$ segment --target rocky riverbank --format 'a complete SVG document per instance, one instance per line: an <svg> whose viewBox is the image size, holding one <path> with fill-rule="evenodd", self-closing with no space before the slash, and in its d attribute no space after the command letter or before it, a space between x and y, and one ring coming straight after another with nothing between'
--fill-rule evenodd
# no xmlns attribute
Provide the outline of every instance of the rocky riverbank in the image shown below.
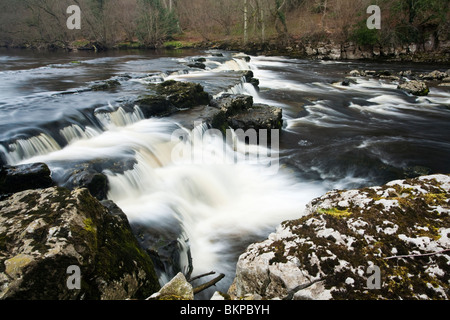
<svg viewBox="0 0 450 320"><path fill-rule="evenodd" d="M333 191L311 202L299 220L285 222L265 241L251 245L239 259L235 281L227 294L234 299L245 297L296 300L307 299L320 300L343 299L450 299L449 274L450 248L450 175L432 175L413 179L394 181L383 186L352 190Z"/></svg>
<svg viewBox="0 0 450 320"><path fill-rule="evenodd" d="M284 56L294 58L325 60L376 60L401 62L417 62L440 63L447 63L450 58L450 38L446 34L432 35L422 43L371 45L359 45L352 41L341 42L330 39L314 41L303 39L296 40L291 38L287 43L282 43L276 39L262 43L258 42L251 42L244 44L240 41L223 41L199 43L194 47L205 48L217 48L225 50L244 52L251 55Z"/></svg>

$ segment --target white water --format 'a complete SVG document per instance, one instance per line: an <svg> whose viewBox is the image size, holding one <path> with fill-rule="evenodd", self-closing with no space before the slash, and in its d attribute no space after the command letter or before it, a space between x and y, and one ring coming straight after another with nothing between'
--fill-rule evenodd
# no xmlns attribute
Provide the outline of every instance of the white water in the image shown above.
<svg viewBox="0 0 450 320"><path fill-rule="evenodd" d="M64 149L45 155L32 158L25 162L41 162L52 163L59 160L69 159L76 160L91 160L99 158L109 158L134 152L137 162L134 169L118 175L105 171L110 181L109 198L119 205L127 215L131 223L136 222L154 227L181 225L190 244L195 274L205 273L212 270L226 274L227 278L222 284L225 291L232 281L237 256L230 248L234 246L245 246L245 239L262 239L275 229L282 221L299 218L306 203L327 191L323 186L300 182L282 168L276 174L265 166L247 162L244 154L253 151L238 141L233 156L234 161L230 163L228 158L223 157L223 150L227 147L222 139L203 139L209 142L205 154L205 146L191 148L194 155L193 159L204 159L205 161L187 161L183 163L173 161L173 151L178 144L172 141L173 130L180 129L168 120L148 119L131 125L110 130L89 139L75 141ZM208 135L202 125L189 134L192 138L196 135Z"/></svg>
<svg viewBox="0 0 450 320"><path fill-rule="evenodd" d="M110 113L99 112L95 114L105 132L83 130L78 125L65 128L59 132L70 143L62 150L55 142L43 151L30 151L23 157L15 157L15 162L47 162L55 173L63 169L53 164L68 159L72 161L84 161L133 155L137 162L133 169L120 174L105 171L110 183L109 197L126 213L131 223L137 222L154 227L173 227L182 226L184 239L179 242L189 241L195 275L213 270L226 274L226 279L221 282L220 287L225 292L232 281L237 257L251 241L262 240L283 221L300 217L307 202L325 192L325 186L299 182L286 169L269 170L267 164L272 162L270 156L277 156L269 151L250 147L238 141L232 146L227 145L224 140L209 136L205 126L199 125L192 132L188 132L190 140L181 145L173 141L172 132L183 129L168 120L144 119L138 107L131 114L120 108ZM232 93L245 93L253 95L257 102L263 102L254 87L243 80L240 84L228 90ZM212 72L219 72L224 69L247 70L251 68L243 59L234 59ZM174 153L180 149L188 148L193 161L175 161ZM248 161L250 154L259 154L261 162L257 163ZM163 282L168 279L162 275Z"/></svg>
<svg viewBox="0 0 450 320"><path fill-rule="evenodd" d="M9 164L40 162L47 162L54 173L66 170L59 163L86 162L100 159L135 158L137 162L133 169L120 174L105 171L111 186L109 197L121 207L132 223L136 222L163 230L183 228L180 243L188 240L192 253L195 274L213 271L226 273L226 279L220 282L218 289L225 291L233 279L237 255L244 251L246 245L266 238L282 221L300 218L306 203L332 188L345 188L349 185L365 183L367 177L346 172L344 177L315 162L302 164L321 177L316 181L329 180L333 184L305 182L296 178L291 170L281 167L276 173L266 164L271 162L265 149L251 149L239 142L230 147L221 140L208 136L204 125L198 125L192 133L168 119L155 119L145 120L139 107L129 112L106 104L94 114L100 124L98 128L71 125L57 132L68 144L63 148L51 137L43 133L35 137L18 141L8 146L0 146ZM266 99L264 91L317 94L321 98L303 108L308 114L288 119L288 131L298 135L299 154L317 146L318 135L326 129L335 129L336 134L358 126L367 127L369 115L410 120L418 119L418 113L441 115L442 109L419 108L410 102L408 97L392 94L395 85L373 80L358 79L358 84L347 87L314 81L302 83L265 67L283 67L287 64L283 58L252 58L251 63L237 57L224 63L210 63L206 71L168 72L130 80L140 85L172 79L179 80L190 79L194 81L206 77L226 78L227 71L252 70L261 83L261 93L243 79L237 81L225 92L252 95L256 103L283 106L282 102ZM364 93L369 106L351 102L344 108L332 108L330 91L338 97L343 93ZM191 160L181 161L174 156L180 147L172 138L172 133L180 129L186 131L191 139L181 146L182 150L186 148L191 152ZM372 146L392 142L391 136L376 136L360 140L355 148L359 150L373 149ZM450 94L438 91L428 97L416 99L423 105L430 106L448 103ZM303 128L318 127L312 136L298 134ZM257 164L248 161L248 154L264 154ZM324 148L318 148L315 158L330 157ZM381 153L378 158L387 164L394 162ZM206 137L201 144L194 143L199 135ZM399 141L412 141L400 136ZM329 149L338 148L330 144ZM354 113L363 116L355 118ZM163 281L169 280L162 275Z"/></svg>

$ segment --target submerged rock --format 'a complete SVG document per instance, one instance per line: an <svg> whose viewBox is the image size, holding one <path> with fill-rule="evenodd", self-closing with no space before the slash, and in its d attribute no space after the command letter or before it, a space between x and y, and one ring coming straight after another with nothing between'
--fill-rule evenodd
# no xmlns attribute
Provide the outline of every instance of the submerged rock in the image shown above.
<svg viewBox="0 0 450 320"><path fill-rule="evenodd" d="M426 96L429 94L430 90L428 86L425 82L414 80L410 81L408 81L404 83L400 84L399 83L398 89L402 90L410 94L417 96Z"/></svg>
<svg viewBox="0 0 450 320"><path fill-rule="evenodd" d="M39 300L65 300L74 299L97 300L101 299L110 300L136 298L144 299L160 289L150 257L140 248L132 232L125 214L116 211L111 212L90 195L87 189L77 189L73 191L63 188L53 187L41 190L32 190L16 193L0 202L0 299ZM80 289L68 286L69 277L68 268L72 266L79 268L81 274Z"/></svg>
<svg viewBox="0 0 450 320"><path fill-rule="evenodd" d="M265 299L315 299L320 300L343 299L450 299L450 275L449 271L450 251L450 175L433 175L412 179L393 181L385 186L345 191L333 191L313 201L308 205L304 216L298 220L285 222L266 241L251 245L239 259L235 280L229 291L231 297L238 298L250 294L259 294Z"/></svg>

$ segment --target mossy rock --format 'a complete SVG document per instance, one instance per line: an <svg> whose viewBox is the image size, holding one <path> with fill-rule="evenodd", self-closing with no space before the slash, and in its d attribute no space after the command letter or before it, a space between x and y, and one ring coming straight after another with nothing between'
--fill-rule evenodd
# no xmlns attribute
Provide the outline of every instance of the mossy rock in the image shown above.
<svg viewBox="0 0 450 320"><path fill-rule="evenodd" d="M162 83L156 86L156 92L161 95L166 97L174 106L180 109L189 109L196 106L203 105L208 105L210 101L210 98L208 93L204 91L203 87L199 84L187 82L181 82L170 80Z"/></svg>
<svg viewBox="0 0 450 320"><path fill-rule="evenodd" d="M286 221L266 241L251 245L238 261L237 275L230 294L238 297L247 294L259 293L263 298L339 300L446 300L450 298L450 276L448 264L450 257L448 250L450 243L450 175L433 175L410 179L394 181L383 186L351 190L336 190L312 201L305 210L305 215L297 220ZM375 266L380 269L380 286L373 289L369 286L372 274L368 269Z"/></svg>
<svg viewBox="0 0 450 320"><path fill-rule="evenodd" d="M116 210L112 213L90 194L87 189L76 189L72 191L64 188L53 187L37 191L31 190L14 194L0 203L0 299L39 300L101 300L144 299L160 289L159 283L151 259L139 245L132 232L125 214ZM68 266L79 266L81 273L81 290L70 290L67 285L68 276L67 271Z"/></svg>

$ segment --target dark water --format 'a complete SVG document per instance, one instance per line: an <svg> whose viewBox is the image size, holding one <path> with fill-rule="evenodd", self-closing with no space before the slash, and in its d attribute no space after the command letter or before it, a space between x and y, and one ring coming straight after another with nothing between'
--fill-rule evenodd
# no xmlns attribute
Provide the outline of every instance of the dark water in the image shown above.
<svg viewBox="0 0 450 320"><path fill-rule="evenodd" d="M78 164L96 162L109 179L111 187L109 197L123 209L132 223L146 224L162 232L180 232L180 243L191 248L195 274L212 271L225 272L226 278L217 288L225 292L232 281L237 258L251 241L264 239L282 221L300 217L306 203L329 190L337 188L352 188L382 184L391 180L431 173L450 173L450 89L433 85L429 97L413 97L398 90L396 81L359 77L356 84L346 87L339 84L348 72L353 69L428 72L438 69L447 70L450 66L434 65L409 65L355 62L328 62L287 59L282 57L253 57L249 63L230 52L223 52L223 57L200 51L161 52L145 51L94 53L48 53L2 50L0 54L0 158L3 163L47 162L55 178L61 185ZM282 107L285 121L280 141L280 169L275 174L262 165L250 165L244 161L227 164L219 163L174 163L171 136L175 130L196 128L192 134L205 132L199 122L204 106L163 119L144 119L139 109L133 107L132 101L149 91L149 84L169 79L199 82L213 97L225 92L252 94L255 101ZM252 70L261 83L259 92L243 81L241 70ZM118 80L121 85L107 91L91 91L86 89L105 80ZM111 164L117 159L133 159L136 165L122 172L112 171ZM206 57L206 70L188 68L187 64L200 57ZM214 141L206 147L223 151L223 142ZM161 282L165 282L172 274L161 274Z"/></svg>

